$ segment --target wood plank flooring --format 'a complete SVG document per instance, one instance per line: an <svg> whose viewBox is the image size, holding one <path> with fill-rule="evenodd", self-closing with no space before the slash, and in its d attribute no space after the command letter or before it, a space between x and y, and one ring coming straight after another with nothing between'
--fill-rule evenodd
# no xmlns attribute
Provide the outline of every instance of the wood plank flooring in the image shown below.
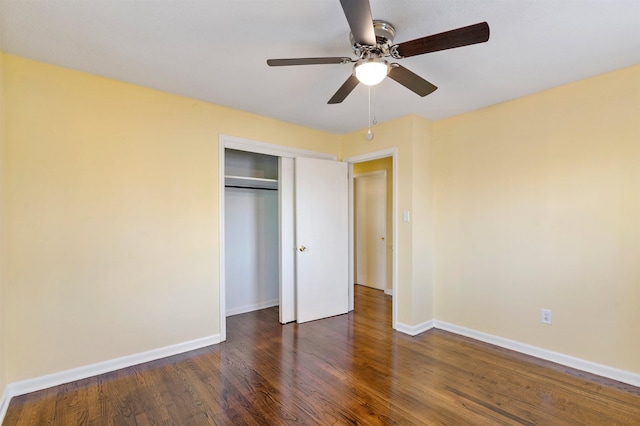
<svg viewBox="0 0 640 426"><path fill-rule="evenodd" d="M191 352L17 397L12 400L3 425L314 425L353 424L378 425L640 425L640 389L434 329L413 338L391 330L391 298L380 291L356 286L356 310L349 314L304 324L279 325L277 308L228 317L227 342Z"/></svg>

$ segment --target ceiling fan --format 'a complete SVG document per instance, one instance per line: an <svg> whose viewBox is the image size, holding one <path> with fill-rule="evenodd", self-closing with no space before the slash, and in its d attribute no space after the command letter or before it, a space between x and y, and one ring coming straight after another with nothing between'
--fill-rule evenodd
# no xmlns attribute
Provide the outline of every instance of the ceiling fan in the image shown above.
<svg viewBox="0 0 640 426"><path fill-rule="evenodd" d="M432 52L486 42L489 38L489 25L484 22L393 45L396 30L389 22L372 19L369 0L339 0L351 29L350 40L354 54L359 58L339 57L267 59L268 66L278 66L355 63L353 73L327 103L332 104L341 103L360 82L367 85L377 85L387 76L422 97L434 92L438 87L397 63L389 63L386 58L400 59Z"/></svg>

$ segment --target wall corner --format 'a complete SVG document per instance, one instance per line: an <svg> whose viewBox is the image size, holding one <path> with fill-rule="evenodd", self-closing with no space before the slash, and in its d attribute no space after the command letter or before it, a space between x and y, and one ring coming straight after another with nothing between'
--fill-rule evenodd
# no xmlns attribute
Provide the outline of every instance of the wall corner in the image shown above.
<svg viewBox="0 0 640 426"><path fill-rule="evenodd" d="M4 53L0 50L0 395L2 395L2 400L0 400L0 423L2 422L3 414L9 401L5 401L6 395L7 380L6 351L6 333L5 329L6 319L6 293L5 289L7 281L5 272L6 260L5 194L6 146L5 107L4 74Z"/></svg>
<svg viewBox="0 0 640 426"><path fill-rule="evenodd" d="M434 319L434 275L433 271L434 241L433 186L433 121L412 114L412 132L413 192L412 196L413 224L413 262L413 323L419 324Z"/></svg>

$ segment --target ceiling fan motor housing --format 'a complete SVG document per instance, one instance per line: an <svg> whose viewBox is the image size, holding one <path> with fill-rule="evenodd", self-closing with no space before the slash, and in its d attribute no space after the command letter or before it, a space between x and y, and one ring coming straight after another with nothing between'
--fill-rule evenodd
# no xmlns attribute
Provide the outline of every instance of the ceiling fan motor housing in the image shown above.
<svg viewBox="0 0 640 426"><path fill-rule="evenodd" d="M381 20L374 20L373 22L376 39L376 46L361 45L356 43L352 33L349 36L354 54L360 57L365 57L363 56L372 57L370 56L380 57L389 56L391 47L395 36L395 28L391 23Z"/></svg>

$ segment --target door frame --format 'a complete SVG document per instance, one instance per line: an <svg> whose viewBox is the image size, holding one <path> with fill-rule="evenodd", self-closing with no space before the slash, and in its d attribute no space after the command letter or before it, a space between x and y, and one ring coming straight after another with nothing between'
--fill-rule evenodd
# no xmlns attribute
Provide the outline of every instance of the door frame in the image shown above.
<svg viewBox="0 0 640 426"><path fill-rule="evenodd" d="M218 225L219 241L219 309L220 341L226 341L226 294L225 261L225 206L224 202L225 196L225 148L255 153L270 155L282 158L308 157L326 159L337 161L337 155L273 144L221 134L218 139L218 181L218 213L219 221ZM293 250L285 249L282 238L284 232L287 236L293 235L294 222L289 220L284 221L282 217L289 218L293 217L293 205L289 206L291 210L283 213L282 193L279 193L280 203L279 201L280 241L280 272L279 277L280 299L283 295L281 294L283 275L282 270L283 254L294 256ZM288 195L293 196L293 182L287 181L294 177L291 175L279 176L279 188L284 184ZM280 182L283 178L288 180L285 182ZM292 269L291 274L295 273Z"/></svg>
<svg viewBox="0 0 640 426"><path fill-rule="evenodd" d="M385 272L383 277L384 287L383 289L386 294L389 294L387 287L388 287L387 274L388 276L387 265L388 260L387 255L387 198L388 194L387 181L387 170L375 170L375 171L353 174L354 190L354 254L356 251L356 240L357 222L355 219L355 208L356 196L355 188L357 179L381 175L384 182L384 218L383 227L384 231L383 233L385 245L384 252L385 263L384 268ZM354 256L354 267L355 271L354 278L355 279L357 275L357 256Z"/></svg>
<svg viewBox="0 0 640 426"><path fill-rule="evenodd" d="M397 316L398 294L397 278L398 270L397 266L398 262L398 250L397 209L398 190L397 179L398 174L397 159L397 148L390 148L345 158L342 161L349 163L349 266L349 310L354 310L354 243L354 181L353 164L389 157L392 157L392 275L392 328L397 330Z"/></svg>

